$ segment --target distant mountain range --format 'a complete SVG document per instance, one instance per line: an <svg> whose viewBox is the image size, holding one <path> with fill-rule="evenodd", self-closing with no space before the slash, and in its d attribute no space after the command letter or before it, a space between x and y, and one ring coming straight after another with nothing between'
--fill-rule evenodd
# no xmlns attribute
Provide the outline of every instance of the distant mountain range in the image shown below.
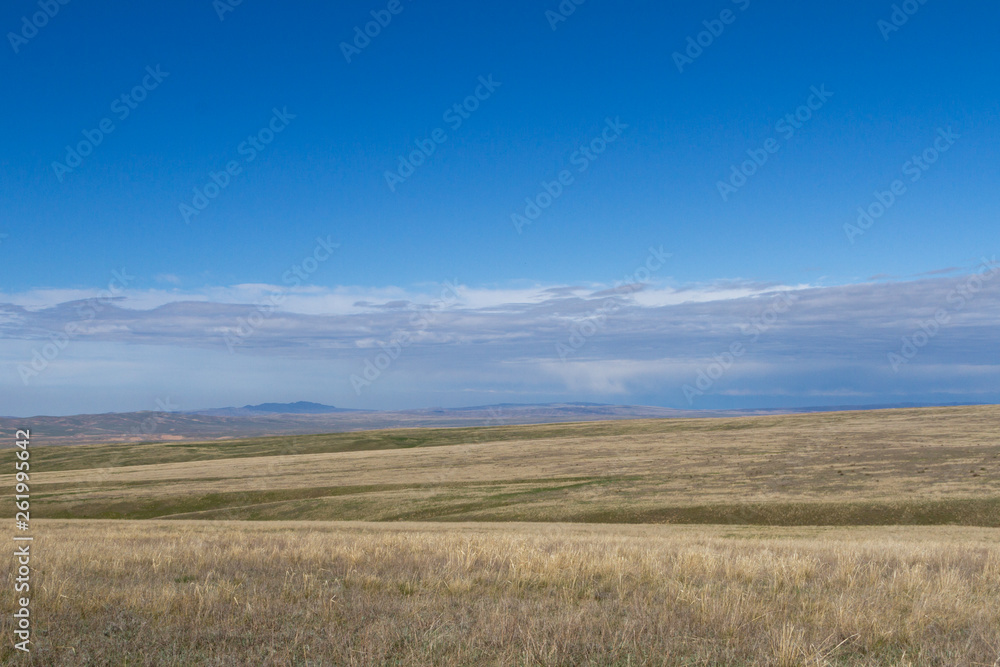
<svg viewBox="0 0 1000 667"><path fill-rule="evenodd" d="M13 433L15 429L31 428L33 445L229 439L273 435L311 434L387 428L484 426L624 419L724 417L910 407L924 407L913 404L746 410L686 410L649 406L612 405L589 403L507 404L458 408L437 408L395 411L374 411L346 409L315 403L300 401L293 403L271 403L183 412L138 412L64 416L40 416L25 418L0 418L0 431ZM2 442L0 448L10 446L9 442Z"/></svg>
<svg viewBox="0 0 1000 667"><path fill-rule="evenodd" d="M300 401L292 403L264 403L256 405L246 405L241 408L231 407L194 411L193 414L228 416L271 414L325 414L351 412L368 412L366 411L341 408L305 401Z"/></svg>

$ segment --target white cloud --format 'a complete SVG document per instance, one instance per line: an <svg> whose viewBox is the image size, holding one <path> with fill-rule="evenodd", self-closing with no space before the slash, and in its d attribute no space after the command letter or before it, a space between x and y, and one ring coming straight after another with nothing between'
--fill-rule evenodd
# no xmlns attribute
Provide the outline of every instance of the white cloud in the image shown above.
<svg viewBox="0 0 1000 667"><path fill-rule="evenodd" d="M616 293L607 285L457 286L457 299L441 301L442 285L403 287L300 287L285 292L279 286L252 283L203 290L123 290L121 299L101 305L89 319L82 320L81 298L100 298L100 290L39 290L0 297L0 339L13 370L69 323L78 325L67 348L50 364L67 368L90 346L119 350L124 359L133 349L159 350L139 375L122 373L121 366L88 359L85 367L139 388L176 376L197 351L200 373L217 376L213 388L233 382L302 387L305 398L325 390L349 407L419 406L424 396L481 396L485 400L494 393L552 400L636 401L688 407L681 390L736 343L744 350L694 407L712 407L711 398L896 396L897 400L919 400L916 396L997 396L996 327L1000 325L1000 278L985 281L958 308L949 297L968 282L965 276L939 276L909 282L877 282L829 287L750 284L733 282L674 288L654 285L629 293ZM917 355L894 373L886 359L910 335L939 309L947 309L948 321ZM402 334L410 343L362 397L351 391L350 376ZM29 392L56 380L77 391L90 392L88 382L52 369L25 391L16 371L0 379L0 390ZM231 354L224 340L255 313L260 321ZM276 293L285 296L276 311L259 311L256 305ZM575 341L563 362L557 347ZM767 314L774 304L791 303L781 310Z"/></svg>

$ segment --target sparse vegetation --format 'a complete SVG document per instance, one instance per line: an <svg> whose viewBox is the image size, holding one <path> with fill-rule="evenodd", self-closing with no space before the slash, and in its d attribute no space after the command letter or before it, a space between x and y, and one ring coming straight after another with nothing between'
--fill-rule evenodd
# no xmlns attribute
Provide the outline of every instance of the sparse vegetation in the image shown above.
<svg viewBox="0 0 1000 667"><path fill-rule="evenodd" d="M33 455L34 511L48 518L165 518L319 520L567 521L613 523L706 523L786 525L956 524L1000 527L1000 408L982 406L728 419L631 421L458 429L410 430L201 443L37 448Z"/></svg>
<svg viewBox="0 0 1000 667"><path fill-rule="evenodd" d="M976 665L992 665L1000 649L1000 549L997 530L947 527L822 529L538 524L349 524L293 522L163 522L45 521L38 529L42 558L34 601L38 635L32 662L38 665L124 665L211 665ZM9 637L11 604L5 595L1 626Z"/></svg>
<svg viewBox="0 0 1000 667"><path fill-rule="evenodd" d="M408 430L203 443L35 448L32 458L32 512L37 530L32 594L36 648L28 661L5 648L2 660L41 665L408 665L994 665L1000 650L1000 407L982 406L717 420L634 421L463 429ZM13 600L3 595L3 631L9 634Z"/></svg>

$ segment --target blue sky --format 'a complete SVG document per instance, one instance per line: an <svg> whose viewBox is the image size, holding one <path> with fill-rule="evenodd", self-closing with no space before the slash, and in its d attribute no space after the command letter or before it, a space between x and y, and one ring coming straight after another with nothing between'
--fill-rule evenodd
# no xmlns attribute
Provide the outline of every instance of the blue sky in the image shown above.
<svg viewBox="0 0 1000 667"><path fill-rule="evenodd" d="M994 309L1000 285L988 263L997 251L1000 91L995 33L1000 7L974 1L799 3L748 0L684 3L439 2L309 3L283 8L260 2L49 3L13 2L1 11L4 91L0 243L0 415L148 409L166 395L185 408L277 400L310 400L368 408L571 400L710 407L998 400ZM889 356L942 308L947 318L912 358L894 368ZM700 394L684 393L720 353L752 339L753 343ZM369 386L352 379L402 336L410 340ZM785 294L797 294L757 338L744 333ZM958 309L955 294L978 272L984 276ZM357 31L380 17L377 36L355 43ZM421 145L420 166L399 168ZM878 214L856 228L859 207Z"/></svg>

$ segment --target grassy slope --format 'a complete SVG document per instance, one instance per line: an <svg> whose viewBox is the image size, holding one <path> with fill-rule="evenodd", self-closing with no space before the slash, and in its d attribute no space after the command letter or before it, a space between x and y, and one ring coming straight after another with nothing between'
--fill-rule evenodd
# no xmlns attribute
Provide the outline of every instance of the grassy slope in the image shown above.
<svg viewBox="0 0 1000 667"><path fill-rule="evenodd" d="M785 525L948 524L1000 527L1000 406L963 407L700 420L654 420L454 429L414 429L208 442L34 448L32 456L33 510L37 516L57 518L145 518L318 519L478 521L578 521L620 523L740 523Z"/></svg>
<svg viewBox="0 0 1000 667"><path fill-rule="evenodd" d="M280 436L194 442L160 442L41 446L36 437L33 458L45 471L55 471L256 457L400 449L454 445L475 442L504 442L550 438L674 432L690 430L703 431L726 431L738 428L767 428L770 424L763 418L737 418L733 419L692 419L632 420L484 427L391 429L311 435ZM15 449L0 450L0 465L10 465L14 458Z"/></svg>

